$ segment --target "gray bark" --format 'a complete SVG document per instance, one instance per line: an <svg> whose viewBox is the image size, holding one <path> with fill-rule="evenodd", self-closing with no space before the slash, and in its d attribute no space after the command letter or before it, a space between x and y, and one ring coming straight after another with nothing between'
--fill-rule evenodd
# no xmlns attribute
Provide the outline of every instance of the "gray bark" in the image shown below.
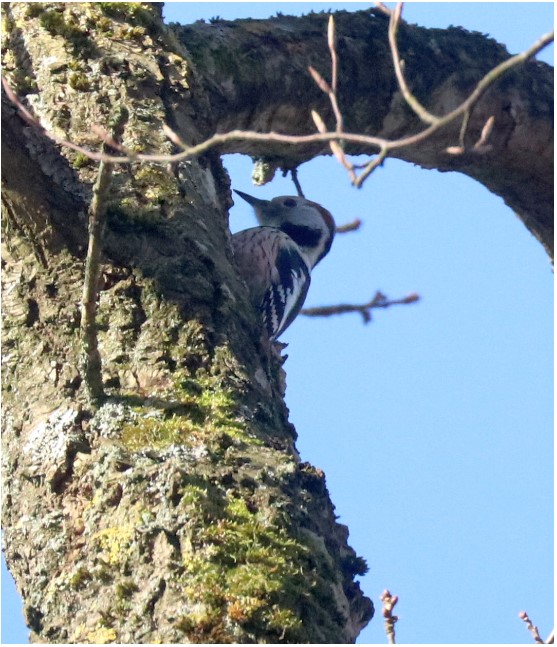
<svg viewBox="0 0 557 647"><path fill-rule="evenodd" d="M80 302L87 236L86 216L98 167L79 154L59 147L25 124L2 96L3 317L3 521L6 558L22 595L33 642L353 642L374 611L354 579L366 566L347 544L347 529L336 523L322 473L299 459L283 399L284 373L276 358L259 345L258 322L232 261L226 215L231 201L229 181L217 154L234 151L277 157L288 167L327 151L322 147L292 148L237 144L170 168L133 164L115 168L103 248L98 320L106 401L96 410L89 406L80 369ZM305 71L310 63L326 75L325 15L166 29L155 6L121 3L5 4L4 73L46 127L78 144L97 145L90 124L108 124L115 105L126 105L130 114L122 142L132 150L173 152L161 129L165 121L190 144L233 127L294 133L312 132L307 106L315 107L332 123L326 102ZM548 141L551 77L546 66L534 63L497 86L474 112L470 128L471 139L495 110L494 154L453 159L439 151L455 141L453 130L420 149L404 151L404 159L435 168L464 171L504 197L548 248L552 227L547 212L552 175ZM337 18L342 66L341 101L348 130L394 136L416 131L418 125L396 92L386 47L385 20L368 12L340 13ZM462 98L486 69L507 55L501 46L458 30L439 32L407 28L401 35L401 45L416 92L434 113ZM432 51L451 52L422 69Z"/></svg>
<svg viewBox="0 0 557 647"><path fill-rule="evenodd" d="M316 131L308 108L318 110L331 130L336 126L329 101L306 71L310 64L326 79L330 79L330 58L326 39L328 14L312 14L299 18L283 16L268 20L203 23L173 27L178 37L195 58L197 72L204 77L211 104L214 130L222 132L237 128L305 135ZM458 145L461 121L456 121L425 142L392 153L396 157L432 170L462 172L486 186L489 191L502 197L553 257L553 67L534 60L512 70L491 87L472 111L465 142L471 149L459 156L446 153L446 147ZM340 64L339 81L339 103L346 131L396 139L420 132L425 127L407 106L397 86L387 39L388 17L372 10L357 12L336 12L335 17ZM455 27L443 31L402 24L398 36L399 48L405 64L405 75L416 98L437 117L447 114L463 101L487 72L510 57L504 46L480 34ZM225 150L277 157L293 167L317 154L329 152L326 144L303 147L233 142ZM479 138L484 125L490 116L496 118L487 153L476 153L471 148ZM356 146L347 151L370 154L375 151Z"/></svg>
<svg viewBox="0 0 557 647"><path fill-rule="evenodd" d="M284 375L278 362L259 346L258 323L232 262L226 212L231 203L228 178L216 154L171 168L132 165L115 168L107 216L97 320L106 401L96 409L89 406L81 370L80 307L87 235L86 216L98 167L73 151L62 150L23 122L3 96L2 119L4 367L3 383L4 537L6 558L23 598L32 642L352 642L372 615L372 606L353 579L366 568L347 543L347 529L337 524L322 473L299 460L282 395ZM9 79L49 129L79 143L91 142L90 124L108 124L115 106L126 105L130 114L122 142L129 148L172 151L160 128L179 114L186 139L209 135L208 97L192 72L188 54L165 29L152 7L89 4L51 5L17 3L3 7L8 30L3 68Z"/></svg>

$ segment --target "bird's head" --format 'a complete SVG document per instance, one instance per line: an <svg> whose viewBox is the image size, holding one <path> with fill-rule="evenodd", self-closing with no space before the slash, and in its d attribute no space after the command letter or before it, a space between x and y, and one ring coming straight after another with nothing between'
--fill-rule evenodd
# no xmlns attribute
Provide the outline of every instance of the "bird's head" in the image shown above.
<svg viewBox="0 0 557 647"><path fill-rule="evenodd" d="M330 251L335 232L335 225L334 220L329 211L317 203L298 196L282 196L276 197L269 201L253 197L243 192L235 190L235 192L253 207L258 221L261 226L276 227L291 237L308 260L312 268Z"/></svg>

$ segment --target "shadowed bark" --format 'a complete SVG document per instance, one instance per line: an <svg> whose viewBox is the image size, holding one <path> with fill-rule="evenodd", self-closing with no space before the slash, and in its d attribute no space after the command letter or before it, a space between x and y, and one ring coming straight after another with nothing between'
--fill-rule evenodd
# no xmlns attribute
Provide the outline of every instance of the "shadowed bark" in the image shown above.
<svg viewBox="0 0 557 647"><path fill-rule="evenodd" d="M281 16L267 20L219 21L172 28L194 57L197 72L204 77L210 100L214 129L221 132L237 128L307 135L316 131L309 110L316 109L332 131L335 123L330 104L307 72L310 64L326 79L330 78L330 59L326 39L328 14L312 14L299 18ZM495 126L489 140L492 149L486 153L469 152L456 156L444 150L459 143L459 119L426 142L393 153L396 157L426 168L465 173L505 200L552 256L553 252L553 68L543 62L531 61L510 72L490 88L472 112L465 141L470 147L477 141L488 118L494 116ZM397 86L387 39L388 18L373 10L357 12L335 12L337 49L340 61L339 82L339 101L346 131L394 139L420 132L425 127L407 106ZM415 95L430 112L440 117L458 106L487 72L510 56L504 46L478 33L456 28L444 30L402 25L397 36L406 76ZM225 150L283 158L286 166L295 166L319 153L329 153L328 146L311 144L306 147L232 142ZM349 152L370 153L374 151L348 147Z"/></svg>
<svg viewBox="0 0 557 647"><path fill-rule="evenodd" d="M77 152L62 150L22 121L2 96L3 319L3 521L6 558L22 595L33 642L353 642L374 611L353 578L365 571L365 562L347 545L347 528L337 524L322 472L300 461L294 443L296 436L283 401L284 375L278 361L259 346L258 322L232 262L226 214L232 203L228 178L216 152L169 168L134 164L115 167L107 214L97 319L106 401L96 410L89 408L80 370L80 303L87 237L87 212L98 167ZM327 104L305 70L309 63L327 75L326 15L165 28L157 6L122 3L33 4L4 3L4 73L46 127L79 144L98 145L90 124L107 124L116 105L129 110L122 143L131 150L174 152L161 127L166 122L189 144L230 128L271 129L291 133L313 132L308 109L314 107L330 120ZM463 170L506 199L547 247L550 226L546 211L552 179L548 143L551 76L546 66L534 63L500 83L474 112L469 131L472 142L490 114L496 115L492 154L454 159L440 151L454 142L455 131L405 155L404 159L444 170ZM368 12L340 13L337 20L342 71L340 94L347 130L396 136L419 128L397 94L387 49L385 19ZM502 47L473 33L401 29L401 48L417 95L434 113L456 104L487 69L507 55ZM238 144L225 150L279 156L290 166L325 152L324 147L291 148ZM533 128L526 141L520 129Z"/></svg>

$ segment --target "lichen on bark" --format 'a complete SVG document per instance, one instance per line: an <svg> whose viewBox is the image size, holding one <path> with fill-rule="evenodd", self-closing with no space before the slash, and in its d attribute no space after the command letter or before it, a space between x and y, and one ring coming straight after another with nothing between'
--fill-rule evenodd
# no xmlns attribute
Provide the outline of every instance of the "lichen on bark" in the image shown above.
<svg viewBox="0 0 557 647"><path fill-rule="evenodd" d="M229 180L216 153L170 168L132 164L114 169L101 262L97 322L106 400L94 411L86 399L80 365L80 300L87 227L86 215L97 167L75 153L59 149L24 124L3 97L3 344L4 547L7 560L23 598L32 642L352 642L374 609L354 580L366 567L347 544L347 529L337 524L322 473L300 461L282 395L283 368L259 346L256 317L232 262L226 213L231 203ZM161 129L167 121L192 141L207 135L212 124L204 88L191 69L188 52L163 25L156 6L138 3L14 3L3 6L5 21L4 71L46 127L80 144L96 145L89 128L92 123L106 124L114 103L126 105L130 112L122 144L136 150L172 150Z"/></svg>
<svg viewBox="0 0 557 647"><path fill-rule="evenodd" d="M171 167L130 164L116 168L108 201L97 319L106 401L94 412L87 404L79 362L80 299L87 237L87 212L97 168L80 153L62 149L23 123L2 95L3 320L3 516L5 555L23 598L33 642L353 642L374 611L354 580L366 566L347 544L347 529L336 523L323 474L299 458L283 397L283 368L259 346L258 322L233 264L226 211L232 205L229 182L218 153L243 152L292 167L328 149L320 144L298 149L241 143ZM240 127L303 134L314 131L307 106L315 106L329 124L333 123L327 100L307 75L307 64L326 74L326 14L166 28L155 3L3 3L3 72L47 129L80 145L98 146L91 124L107 125L113 105L126 105L131 113L121 141L130 151L174 152L162 129L165 122L190 145L226 129ZM546 66L532 62L490 92L473 113L468 134L473 138L493 113L497 123L490 155L453 158L442 152L456 139L457 126L426 145L404 151L401 157L424 166L467 173L507 200L548 248L552 247L552 77ZM376 12L338 13L337 28L343 82L339 98L348 129L389 136L415 132L418 125L397 91L386 41L386 20ZM401 30L401 47L418 96L436 113L462 99L484 69L508 56L500 45L464 30L424 30L409 26Z"/></svg>

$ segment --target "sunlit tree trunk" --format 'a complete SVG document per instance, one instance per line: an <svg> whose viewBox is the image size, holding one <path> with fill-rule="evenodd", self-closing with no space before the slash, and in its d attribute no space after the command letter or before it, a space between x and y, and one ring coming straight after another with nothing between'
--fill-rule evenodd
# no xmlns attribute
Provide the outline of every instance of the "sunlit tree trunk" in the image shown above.
<svg viewBox="0 0 557 647"><path fill-rule="evenodd" d="M104 239L97 321L105 399L97 408L87 402L81 366L80 305L87 238L87 212L98 167L79 152L61 148L21 120L12 104L2 95L3 322L3 517L5 554L23 600L33 642L353 642L374 611L354 579L366 566L347 544L348 530L337 523L321 471L299 460L283 397L285 375L277 359L259 344L258 323L232 261L227 220L231 199L229 180L216 152L171 167L133 164L115 167ZM4 3L4 74L48 130L83 146L99 146L92 125L107 126L119 105L129 110L122 143L133 152L174 152L161 127L166 122L190 145L224 129L243 128L301 133L311 131L307 106L315 106L329 119L327 104L304 70L309 63L327 73L324 15L169 29L162 24L158 6L123 3ZM549 146L540 142L549 130L550 77L544 65L532 64L527 87L524 73L516 72L504 91L490 94L491 105L480 104L469 125L471 137L495 108L502 121L492 140L497 153L454 160L442 152L454 131L420 149L405 152L403 158L427 166L465 171L504 197L548 248L552 223L545 210L551 184ZM393 135L418 128L397 94L390 68L383 18L363 12L338 16L339 52L342 58L342 100L347 130ZM416 82L435 110L468 90L482 71L506 55L499 46L484 42L467 77L456 63L450 70L442 63ZM298 149L237 144L226 150L280 157L287 167L325 152L321 145ZM471 37L456 30L437 34L443 44L476 50ZM404 39L416 38L416 57L429 55L423 30L409 30ZM518 138L527 117L532 134L527 147ZM534 202L532 180L540 197Z"/></svg>
<svg viewBox="0 0 557 647"><path fill-rule="evenodd" d="M79 317L87 233L86 214L97 167L80 154L58 148L16 116L13 107L3 100L3 197L5 236L3 256L4 355L4 540L7 560L23 598L32 640L54 642L351 642L372 615L372 606L352 579L365 565L347 545L347 529L337 524L322 473L299 460L281 391L282 368L259 347L257 322L231 261L226 212L231 204L228 178L216 154L173 168L133 165L115 168L102 263L98 321L104 385L108 398L97 410L87 404L80 366ZM155 8L112 4L36 5L22 3L4 7L7 28L5 72L47 127L77 143L94 143L90 125L108 123L116 106L125 104L130 114L123 141L132 150L172 151L162 131L163 122L177 123L188 142L209 135L208 99L184 49L164 28Z"/></svg>

